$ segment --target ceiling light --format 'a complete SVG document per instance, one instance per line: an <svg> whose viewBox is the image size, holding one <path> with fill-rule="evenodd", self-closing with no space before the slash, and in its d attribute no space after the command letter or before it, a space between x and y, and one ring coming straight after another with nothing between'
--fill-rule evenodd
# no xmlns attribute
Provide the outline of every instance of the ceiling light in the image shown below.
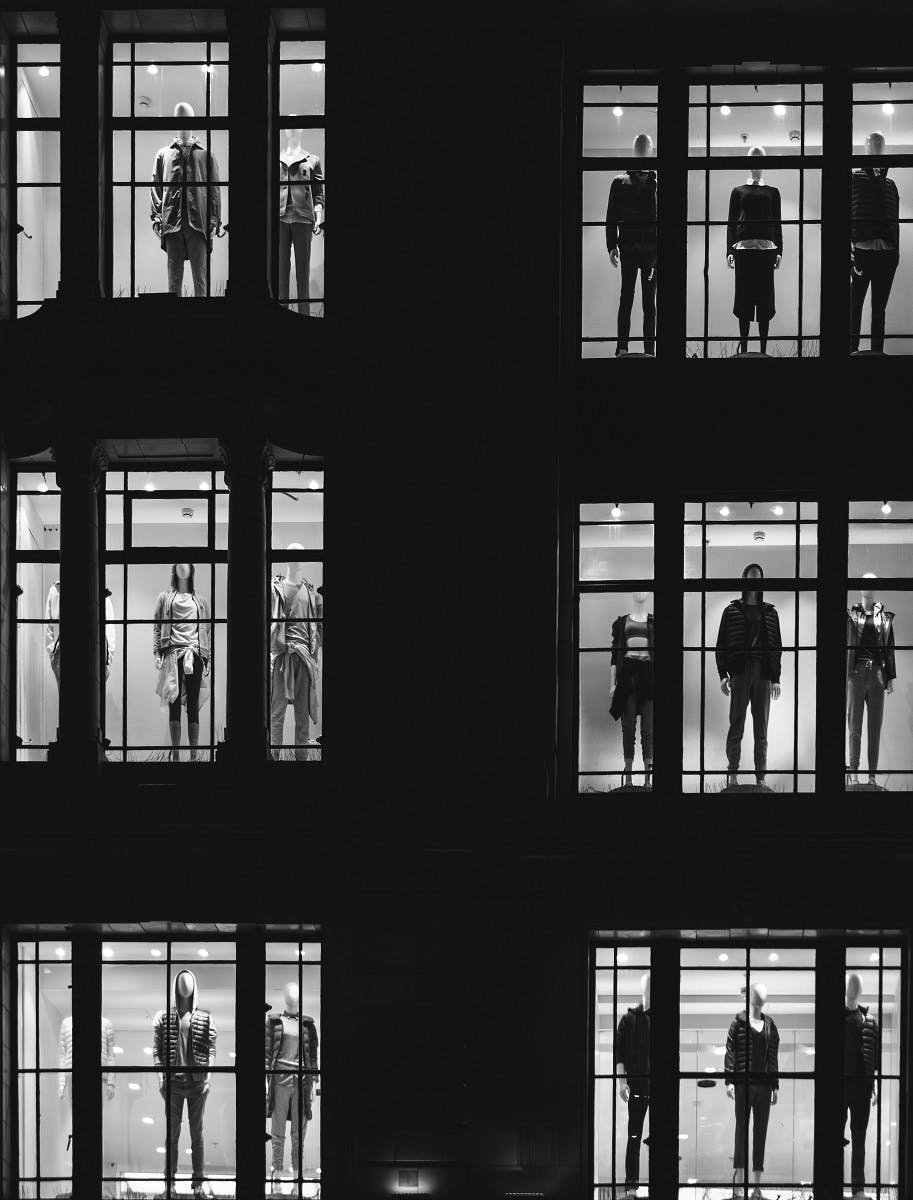
<svg viewBox="0 0 913 1200"><path fill-rule="evenodd" d="M155 1148L155 1153L164 1155L166 1151L164 1146L160 1146Z"/></svg>
<svg viewBox="0 0 913 1200"><path fill-rule="evenodd" d="M712 1066L707 1066L703 1069L705 1073L714 1074L716 1069Z"/></svg>
<svg viewBox="0 0 913 1200"><path fill-rule="evenodd" d="M209 952L205 947L200 947L197 952L198 956L202 958L205 958L209 956Z"/></svg>
<svg viewBox="0 0 913 1200"><path fill-rule="evenodd" d="M771 952L769 955L769 962L775 962L779 960L779 955L775 952Z"/></svg>
<svg viewBox="0 0 913 1200"><path fill-rule="evenodd" d="M154 1125L154 1120L151 1116L146 1116L142 1118L142 1123L146 1125Z"/></svg>
<svg viewBox="0 0 913 1200"><path fill-rule="evenodd" d="M310 490L319 490L319 486L320 486L318 481L314 479L309 481L308 486Z"/></svg>
<svg viewBox="0 0 913 1200"><path fill-rule="evenodd" d="M718 955L718 961L723 962L727 962L729 959L728 953L723 952Z"/></svg>
<svg viewBox="0 0 913 1200"><path fill-rule="evenodd" d="M783 516L784 512L784 507L780 504L776 504L771 508L771 512L778 517Z"/></svg>
<svg viewBox="0 0 913 1200"><path fill-rule="evenodd" d="M143 489L148 493L151 493L155 491L155 484L148 477Z"/></svg>
<svg viewBox="0 0 913 1200"><path fill-rule="evenodd" d="M621 510L617 503L613 505L610 516L611 515L614 519L618 519L621 515Z"/></svg>
<svg viewBox="0 0 913 1200"><path fill-rule="evenodd" d="M714 1046L712 1052L716 1056L720 1057L724 1056L726 1052L726 1048L723 1046Z"/></svg>
<svg viewBox="0 0 913 1200"><path fill-rule="evenodd" d="M113 948L109 946L103 946L102 951L102 956L108 959L112 958L114 954Z"/></svg>
<svg viewBox="0 0 913 1200"><path fill-rule="evenodd" d="M210 64L201 64L200 70L204 73L209 74L214 74L214 67Z"/></svg>
<svg viewBox="0 0 913 1200"><path fill-rule="evenodd" d="M148 74L152 76L156 75L159 70L158 66L154 63L149 63L146 69Z"/></svg>
<svg viewBox="0 0 913 1200"><path fill-rule="evenodd" d="M148 1047L148 1046L143 1048L144 1055L150 1056L154 1053L152 1047Z"/></svg>
<svg viewBox="0 0 913 1200"><path fill-rule="evenodd" d="M206 491L210 490L210 483L208 479L204 479L200 481L198 486L200 491Z"/></svg>
<svg viewBox="0 0 913 1200"><path fill-rule="evenodd" d="M55 950L55 955L60 959L64 958L66 954L66 949L62 946L58 946Z"/></svg>
<svg viewBox="0 0 913 1200"><path fill-rule="evenodd" d="M154 947L150 949L150 954L152 957L159 958L162 956L162 951L158 948Z"/></svg>
<svg viewBox="0 0 913 1200"><path fill-rule="evenodd" d="M235 1057L236 1059L236 1052L234 1051L229 1051L228 1054L229 1057L234 1059Z"/></svg>
<svg viewBox="0 0 913 1200"><path fill-rule="evenodd" d="M874 963L878 961L878 952L874 950L869 956L869 961Z"/></svg>
<svg viewBox="0 0 913 1200"><path fill-rule="evenodd" d="M881 109L882 113L887 116L891 116L894 115L895 109L893 103L889 102L882 103Z"/></svg>
<svg viewBox="0 0 913 1200"><path fill-rule="evenodd" d="M43 494L48 492L48 486L45 473L42 472L41 481L37 486L37 490Z"/></svg>
<svg viewBox="0 0 913 1200"><path fill-rule="evenodd" d="M129 1090L133 1091L137 1091L141 1090L141 1085L136 1082L129 1082L128 1085Z"/></svg>
<svg viewBox="0 0 913 1200"><path fill-rule="evenodd" d="M305 958L307 953L306 949L302 946L299 950L299 955L301 958Z"/></svg>
<svg viewBox="0 0 913 1200"><path fill-rule="evenodd" d="M126 1052L123 1047L118 1046L114 1045L112 1049L115 1055L122 1055Z"/></svg>
<svg viewBox="0 0 913 1200"><path fill-rule="evenodd" d="M815 1046L803 1046L804 1053L808 1056L815 1056Z"/></svg>
<svg viewBox="0 0 913 1200"><path fill-rule="evenodd" d="M616 105L612 111L615 117L619 118L623 115L624 111L621 106Z"/></svg>
<svg viewBox="0 0 913 1200"><path fill-rule="evenodd" d="M890 515L892 511L892 507L888 501L885 501L881 507L881 511L883 515Z"/></svg>
<svg viewBox="0 0 913 1200"><path fill-rule="evenodd" d="M313 72L317 73L321 73L324 69L324 64L320 62L316 62L311 64L311 68Z"/></svg>
<svg viewBox="0 0 913 1200"><path fill-rule="evenodd" d="M50 975L51 973L51 968L49 967L44 967L42 970L42 974L45 975Z"/></svg>
<svg viewBox="0 0 913 1200"><path fill-rule="evenodd" d="M720 114L725 117L731 115L731 109L729 105L725 104L720 106Z"/></svg>
<svg viewBox="0 0 913 1200"><path fill-rule="evenodd" d="M782 104L775 104L773 110L775 115L779 117L784 117L786 114L786 106Z"/></svg>
<svg viewBox="0 0 913 1200"><path fill-rule="evenodd" d="M44 78L49 77L50 71L48 67L43 64L39 69L39 75Z"/></svg>
<svg viewBox="0 0 913 1200"><path fill-rule="evenodd" d="M617 963L627 963L628 957L625 952L619 952L617 956Z"/></svg>
<svg viewBox="0 0 913 1200"><path fill-rule="evenodd" d="M678 1140L683 1141L689 1139L689 1135L686 1133L678 1133Z"/></svg>
<svg viewBox="0 0 913 1200"><path fill-rule="evenodd" d="M719 510L719 514L724 517L728 517L730 514L730 509L728 505L722 505Z"/></svg>

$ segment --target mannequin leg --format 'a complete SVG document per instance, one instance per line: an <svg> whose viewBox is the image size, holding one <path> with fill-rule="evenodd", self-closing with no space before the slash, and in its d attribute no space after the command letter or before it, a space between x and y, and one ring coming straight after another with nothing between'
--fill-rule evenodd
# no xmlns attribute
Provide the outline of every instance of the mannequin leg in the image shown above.
<svg viewBox="0 0 913 1200"><path fill-rule="evenodd" d="M191 675L184 675L184 686L186 698L188 730L188 740L191 748L190 761L197 761L198 757L197 747L199 742L199 699L202 680L203 664L201 656L194 654L194 668Z"/></svg>
<svg viewBox="0 0 913 1200"><path fill-rule="evenodd" d="M747 353L748 347L748 339L750 332L751 321L747 318L739 317L739 332L740 336L738 352L742 354Z"/></svg>
<svg viewBox="0 0 913 1200"><path fill-rule="evenodd" d="M279 224L279 297L281 302L288 302L289 296L292 237L290 223L280 219Z"/></svg>
<svg viewBox="0 0 913 1200"><path fill-rule="evenodd" d="M309 315L309 287L311 244L313 232L313 225L306 223L296 222L290 226L294 249L297 301L298 314Z"/></svg>
<svg viewBox="0 0 913 1200"><path fill-rule="evenodd" d="M770 323L769 319L759 319L758 323L760 342L759 349L761 354L766 353L769 328Z"/></svg>
<svg viewBox="0 0 913 1200"><path fill-rule="evenodd" d="M281 757L281 748L283 741L283 729L286 715L287 701L285 690L284 673L281 668L285 661L285 655L279 655L273 664L271 675L270 717L270 737L273 758L277 760Z"/></svg>
<svg viewBox="0 0 913 1200"><path fill-rule="evenodd" d="M617 336L616 355L627 352L630 332L630 323L638 266L638 260L636 256L631 254L626 255L620 251L621 289L620 293L617 326Z"/></svg>
<svg viewBox="0 0 913 1200"><path fill-rule="evenodd" d="M767 733L769 721L771 686L770 682L761 677L761 663L756 660L749 665L746 676L750 677L750 698L754 738L754 757L756 781L759 785L764 783L766 775L768 742Z"/></svg>
<svg viewBox="0 0 913 1200"><path fill-rule="evenodd" d="M857 774L860 762L861 750L862 727L866 692L865 670L861 664L857 663L849 675L847 681L847 715L849 751L848 769L851 783L858 782Z"/></svg>
<svg viewBox="0 0 913 1200"><path fill-rule="evenodd" d="M862 313L871 278L870 269L873 251L855 249L854 254L854 260L851 269L851 351L858 351L860 343Z"/></svg>
<svg viewBox="0 0 913 1200"><path fill-rule="evenodd" d="M751 1106L753 1117L752 1146L752 1167L756 1188L759 1187L764 1167L766 1140L770 1114L772 1089L765 1085L751 1085Z"/></svg>
<svg viewBox="0 0 913 1200"><path fill-rule="evenodd" d="M748 1117L746 1088L744 1084L735 1083L734 1089L735 1125L733 1164L733 1179L734 1191L737 1184L744 1183L746 1166L747 1132Z"/></svg>
<svg viewBox="0 0 913 1200"><path fill-rule="evenodd" d="M310 679L307 669L300 661L296 679L294 705L295 731L295 757L297 761L309 761L310 753L306 746L310 735L310 717L309 713L310 689Z"/></svg>
<svg viewBox="0 0 913 1200"><path fill-rule="evenodd" d="M641 288L643 313L644 351L649 354L655 354L656 306L656 298L657 280L655 267L653 271L652 278L648 278L652 267L646 259L641 259Z"/></svg>
<svg viewBox="0 0 913 1200"><path fill-rule="evenodd" d="M848 1080L847 1095L847 1104L850 1120L851 1156L851 1189L854 1195L864 1194L865 1182L865 1147L867 1130L871 1109L871 1085L861 1080Z"/></svg>
<svg viewBox="0 0 913 1200"><path fill-rule="evenodd" d="M204 1183L205 1158L205 1151L203 1139L203 1117L207 1099L207 1094L202 1091L203 1084L195 1084L192 1091L187 1095L188 1122L191 1139L192 1165L192 1186L195 1193Z"/></svg>
<svg viewBox="0 0 913 1200"><path fill-rule="evenodd" d="M178 695L176 699L169 703L169 730L172 749L170 753L170 761L180 761L181 727L181 710L180 691L182 675L180 661L178 667Z"/></svg>
<svg viewBox="0 0 913 1200"><path fill-rule="evenodd" d="M632 1093L629 1098L628 1107L628 1135L625 1156L625 1189L631 1193L638 1187L640 1170L640 1157L643 1129L649 1105L649 1097Z"/></svg>
<svg viewBox="0 0 913 1200"><path fill-rule="evenodd" d="M167 287L169 294L182 295L184 268L184 238L181 230L169 234L164 238L167 261Z"/></svg>
<svg viewBox="0 0 913 1200"><path fill-rule="evenodd" d="M60 659L59 644L53 655L51 656L50 661L51 668L59 691L60 683Z"/></svg>
<svg viewBox="0 0 913 1200"><path fill-rule="evenodd" d="M286 1135L286 1124L290 1117L291 1098L294 1090L294 1086L282 1081L286 1077L274 1077L274 1104L271 1120L271 1134L272 1168L274 1172L281 1172L284 1164L284 1150Z"/></svg>
<svg viewBox="0 0 913 1200"><path fill-rule="evenodd" d="M622 725L623 751L625 771L623 782L623 786L632 786L632 773L635 751L637 704L636 692L632 691L626 696L624 709L621 719Z"/></svg>
<svg viewBox="0 0 913 1200"><path fill-rule="evenodd" d="M878 767L881 729L883 721L885 689L883 672L880 667L873 667L868 670L869 677L866 695L867 715L867 740L869 780L874 783Z"/></svg>
<svg viewBox="0 0 913 1200"><path fill-rule="evenodd" d="M731 678L730 687L730 721L726 744L728 781L731 783L735 782L739 767L743 734L749 699L749 684L747 670Z"/></svg>
<svg viewBox="0 0 913 1200"><path fill-rule="evenodd" d="M205 298L207 294L208 256L208 246L206 237L198 231L193 229L188 229L185 233L187 254L190 262L195 298Z"/></svg>
<svg viewBox="0 0 913 1200"><path fill-rule="evenodd" d="M640 717L641 721L641 742L644 765L645 777L644 782L646 786L651 786L651 778L653 759L653 700L644 700L641 705Z"/></svg>
<svg viewBox="0 0 913 1200"><path fill-rule="evenodd" d="M886 308L899 260L899 255L889 251L873 251L871 278L872 282L871 306L872 318L872 330L871 347L873 351L884 352L885 320Z"/></svg>

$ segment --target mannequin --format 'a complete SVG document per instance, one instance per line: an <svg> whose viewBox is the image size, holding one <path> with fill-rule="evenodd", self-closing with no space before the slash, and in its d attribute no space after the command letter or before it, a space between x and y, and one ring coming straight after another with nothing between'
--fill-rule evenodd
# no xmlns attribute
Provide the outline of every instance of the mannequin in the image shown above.
<svg viewBox="0 0 913 1200"><path fill-rule="evenodd" d="M722 614L716 646L716 660L723 695L730 696L730 718L727 742L727 787L737 786L741 746L747 709L750 703L753 723L755 775L757 786L766 786L767 734L770 701L779 699L782 649L779 619L774 605L763 602L763 591L743 591L742 599L732 601ZM764 577L761 566L753 562L742 571L742 579L759 580Z"/></svg>
<svg viewBox="0 0 913 1200"><path fill-rule="evenodd" d="M303 129L282 131L283 147L280 153L279 238L280 301L289 301L291 251L294 246L298 312L309 316L309 286L311 239L321 233L324 214L324 179L320 159L302 147Z"/></svg>
<svg viewBox="0 0 913 1200"><path fill-rule="evenodd" d="M322 599L303 575L308 564L303 560L304 546L293 542L287 548L289 555L285 577L277 574L271 585L272 624L270 653L271 667L270 721L273 756L279 759L287 705L293 704L295 717L295 759L306 762L312 755L306 746L310 739L310 722L319 720L319 660L322 641Z"/></svg>
<svg viewBox="0 0 913 1200"><path fill-rule="evenodd" d="M267 1016L265 1046L268 1077L267 1098L267 1116L271 1118L272 1165L271 1181L275 1183L281 1176L283 1168L286 1123L291 1122L291 1164L293 1177L298 1177L302 1165L301 1151L308 1123L312 1115L313 1074L302 1072L316 1072L318 1065L318 1035L313 1017L300 1015L299 985L290 981L283 989L284 1010L280 1016Z"/></svg>
<svg viewBox="0 0 913 1200"><path fill-rule="evenodd" d="M157 674L155 690L169 710L169 725L171 744L170 761L180 761L181 730L181 705L186 705L191 762L198 761L200 695L204 678L208 678L210 667L210 614L207 600L195 592L193 563L173 564L170 587L158 595L154 611L153 640L154 663Z"/></svg>
<svg viewBox="0 0 913 1200"><path fill-rule="evenodd" d="M739 322L740 337L738 354L747 354L751 320L757 317L761 354L766 353L769 324L775 313L774 272L780 265L783 249L781 218L781 199L779 189L764 183L763 174L764 148L753 145L747 153L752 161L747 183L733 189L730 198L727 237L727 264L735 273L735 297L733 311Z"/></svg>
<svg viewBox="0 0 913 1200"><path fill-rule="evenodd" d="M613 269L621 264L622 278L618 314L616 356L627 353L631 314L637 277L640 272L643 313L644 351L650 355L655 354L657 232L657 182L655 170L628 170L611 181L605 224L607 249ZM643 132L634 139L633 156L645 160L653 155L653 139Z"/></svg>
<svg viewBox="0 0 913 1200"><path fill-rule="evenodd" d="M845 1032L844 1049L845 1105L850 1121L851 1143L851 1181L853 1200L866 1200L864 1188L865 1176L865 1143L870 1111L877 1103L877 1086L875 1081L880 1059L880 1032L877 1020L868 1016L868 1009L858 1003L864 989L862 979L856 972L848 972L845 981Z"/></svg>
<svg viewBox="0 0 913 1200"><path fill-rule="evenodd" d="M751 1194L752 1200L759 1200L770 1108L777 1103L779 1086L778 1067L779 1034L775 1022L762 1011L769 995L763 982L749 985L749 1012L740 1011L732 1021L728 1032L725 1059L726 1096L735 1102L736 1123L733 1165L733 1195L743 1195L735 1189L745 1182L745 1154L749 1116L753 1113L752 1169L755 1187Z"/></svg>
<svg viewBox="0 0 913 1200"><path fill-rule="evenodd" d="M58 1054L59 1068L58 1095L68 1108L68 1124L67 1151L72 1143L72 1081L73 1017L68 1015L64 1017L59 1031ZM114 1027L110 1020L102 1016L101 1021L101 1062L103 1066L109 1067L114 1065ZM115 1094L115 1074L111 1072L102 1072L102 1085L106 1102L110 1102Z"/></svg>
<svg viewBox="0 0 913 1200"><path fill-rule="evenodd" d="M847 718L849 733L849 761L848 786L859 786L858 771L860 759L863 712L867 707L869 784L875 786L878 763L885 694L892 695L896 676L894 628L895 615L876 599L873 585L865 585L860 591L860 603L852 606L847 615ZM863 578L873 580L878 577L868 572Z"/></svg>
<svg viewBox="0 0 913 1200"><path fill-rule="evenodd" d="M211 1082L210 1067L215 1063L217 1033L211 1014L197 1007L197 981L192 971L184 969L177 974L174 984L174 1002L170 1012L158 1011L153 1022L153 1062L158 1071L159 1091L169 1108L170 1130L166 1176L174 1187L184 1103L186 1099L192 1153L192 1188L194 1195L201 1196L204 1179L205 1155L203 1139L203 1116Z"/></svg>
<svg viewBox="0 0 913 1200"><path fill-rule="evenodd" d="M208 256L212 247L212 239L220 227L221 205L218 164L215 158L189 127L195 112L189 103L179 101L174 110L174 116L181 127L170 144L158 150L154 162L151 195L151 217L153 230L167 256L168 292L180 296L183 288L184 262L190 260L195 297L206 297Z"/></svg>
<svg viewBox="0 0 913 1200"><path fill-rule="evenodd" d="M653 703L654 691L653 668L654 618L647 610L648 592L634 592L632 596L632 609L615 620L612 627L612 653L610 671L611 704L610 713L616 721L621 716L623 733L624 773L623 786L631 787L637 716L641 717L641 741L644 765L645 786L650 787L653 761Z"/></svg>
<svg viewBox="0 0 913 1200"><path fill-rule="evenodd" d="M640 1005L628 1009L619 1022L616 1041L616 1052L619 1100L628 1105L628 1133L625 1158L625 1196L635 1197L639 1181L640 1149L644 1124L650 1101L650 1002L651 974L647 971L641 978L642 1001Z"/></svg>
<svg viewBox="0 0 913 1200"><path fill-rule="evenodd" d="M50 661L51 668L59 690L60 680L60 633L59 628L60 612L61 584L59 580L52 583L48 593L45 611L45 645ZM105 639L106 643L105 664L105 682L109 677L111 664L116 647L116 638L114 622L114 612L110 594L106 592L105 601Z"/></svg>
<svg viewBox="0 0 913 1200"><path fill-rule="evenodd" d="M896 184L888 178L888 168L872 164L853 170L851 201L851 351L859 351L862 311L867 292L871 283L871 350L884 353L885 313L899 259L899 196ZM885 140L883 133L875 131L868 135L865 142L866 155L876 157L884 154Z"/></svg>

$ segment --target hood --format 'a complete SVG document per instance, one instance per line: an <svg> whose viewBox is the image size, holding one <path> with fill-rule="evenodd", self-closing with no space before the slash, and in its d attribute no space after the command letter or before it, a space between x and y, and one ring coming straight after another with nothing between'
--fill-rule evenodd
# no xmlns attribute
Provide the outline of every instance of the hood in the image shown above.
<svg viewBox="0 0 913 1200"><path fill-rule="evenodd" d="M738 1012L735 1019L743 1023L747 1023L747 1015L744 1009ZM761 1017L766 1028L771 1020L768 1014L762 1012Z"/></svg>
<svg viewBox="0 0 913 1200"><path fill-rule="evenodd" d="M627 178L636 184L645 184L656 178L655 171L648 168L643 169L630 169L626 171Z"/></svg>
<svg viewBox="0 0 913 1200"><path fill-rule="evenodd" d="M187 968L182 968L175 973L173 988L173 1001L175 1009L180 1009L179 998L177 992L177 982L180 975L184 974L189 975L192 981L192 987L190 999L189 1011L194 1011L197 1007L197 981L193 972Z"/></svg>

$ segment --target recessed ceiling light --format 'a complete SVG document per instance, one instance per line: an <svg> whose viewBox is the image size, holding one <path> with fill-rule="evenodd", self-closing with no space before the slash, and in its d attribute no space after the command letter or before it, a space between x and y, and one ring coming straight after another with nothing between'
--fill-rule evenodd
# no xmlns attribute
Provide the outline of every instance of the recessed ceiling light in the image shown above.
<svg viewBox="0 0 913 1200"><path fill-rule="evenodd" d="M727 962L729 959L728 953L723 952L718 955L718 961L723 962Z"/></svg>
<svg viewBox="0 0 913 1200"><path fill-rule="evenodd" d="M156 75L159 70L158 66L154 63L147 64L147 73L152 76Z"/></svg>
<svg viewBox="0 0 913 1200"><path fill-rule="evenodd" d="M611 515L614 519L618 519L621 515L621 509L616 503L611 510Z"/></svg>
<svg viewBox="0 0 913 1200"><path fill-rule="evenodd" d="M147 493L151 493L155 491L155 484L151 480L147 480L144 485L144 489Z"/></svg>
<svg viewBox="0 0 913 1200"><path fill-rule="evenodd" d="M236 1052L234 1051L228 1051L228 1056L234 1059L236 1056Z"/></svg>
<svg viewBox="0 0 913 1200"><path fill-rule="evenodd" d="M706 1066L704 1069L705 1073L711 1073L709 1074L715 1073L715 1068L712 1066Z"/></svg>
<svg viewBox="0 0 913 1200"><path fill-rule="evenodd" d="M141 1085L136 1082L129 1082L128 1085L129 1090L133 1091L137 1091L141 1090Z"/></svg>
<svg viewBox="0 0 913 1200"><path fill-rule="evenodd" d="M148 1056L150 1056L154 1053L152 1047L143 1047L143 1053Z"/></svg>
<svg viewBox="0 0 913 1200"><path fill-rule="evenodd" d="M202 958L205 958L209 956L209 952L205 947L200 947L197 952L198 956Z"/></svg>
<svg viewBox="0 0 913 1200"><path fill-rule="evenodd" d="M712 1052L716 1056L721 1057L725 1055L726 1051L725 1046L714 1046Z"/></svg>
<svg viewBox="0 0 913 1200"><path fill-rule="evenodd" d="M784 514L784 507L780 504L776 504L772 506L771 511L774 515L779 517Z"/></svg>
<svg viewBox="0 0 913 1200"><path fill-rule="evenodd" d="M889 515L893 512L892 507L889 502L885 501L881 507L881 511L883 515Z"/></svg>
<svg viewBox="0 0 913 1200"><path fill-rule="evenodd" d="M873 951L869 956L869 962L877 962L879 956L877 951Z"/></svg>
<svg viewBox="0 0 913 1200"><path fill-rule="evenodd" d="M682 1141L689 1140L689 1135L686 1133L678 1133L678 1140Z"/></svg>
<svg viewBox="0 0 913 1200"><path fill-rule="evenodd" d="M775 104L773 110L776 116L781 117L786 116L786 106L782 104Z"/></svg>
<svg viewBox="0 0 913 1200"><path fill-rule="evenodd" d="M113 948L109 946L103 946L102 951L102 956L108 959L112 958L114 954Z"/></svg>
<svg viewBox="0 0 913 1200"><path fill-rule="evenodd" d="M42 473L41 481L37 486L37 490L43 494L48 492L48 486L45 473Z"/></svg>
<svg viewBox="0 0 913 1200"><path fill-rule="evenodd" d="M727 116L731 115L731 110L730 105L724 104L720 106L720 112L722 116Z"/></svg>
<svg viewBox="0 0 913 1200"><path fill-rule="evenodd" d="M49 967L44 967L42 971L43 976L44 975L50 975L51 973L51 968Z"/></svg>
<svg viewBox="0 0 913 1200"><path fill-rule="evenodd" d="M309 481L308 486L310 490L318 490L320 485L318 481L314 479Z"/></svg>
<svg viewBox="0 0 913 1200"><path fill-rule="evenodd" d="M616 105L612 111L615 117L619 118L623 115L624 111L621 106Z"/></svg>
<svg viewBox="0 0 913 1200"><path fill-rule="evenodd" d="M722 505L719 510L719 514L724 517L728 517L730 514L730 509L728 505Z"/></svg>
<svg viewBox="0 0 913 1200"><path fill-rule="evenodd" d="M126 1052L123 1047L118 1046L114 1045L112 1049L115 1055L122 1055Z"/></svg>
<svg viewBox="0 0 913 1200"><path fill-rule="evenodd" d="M214 67L210 64L202 64L200 68L201 72L209 74L214 74Z"/></svg>
<svg viewBox="0 0 913 1200"><path fill-rule="evenodd" d="M158 958L162 957L162 952L158 947L154 947L150 949L150 955L153 957Z"/></svg>
<svg viewBox="0 0 913 1200"><path fill-rule="evenodd" d="M771 952L769 955L769 962L775 962L779 960L779 955L775 952Z"/></svg>
<svg viewBox="0 0 913 1200"><path fill-rule="evenodd" d="M146 1125L154 1125L154 1120L151 1116L142 1117L142 1123Z"/></svg>
<svg viewBox="0 0 913 1200"><path fill-rule="evenodd" d="M155 1149L155 1153L164 1155L166 1151L164 1146L160 1146Z"/></svg>
<svg viewBox="0 0 913 1200"><path fill-rule="evenodd" d="M324 69L324 64L320 62L316 62L311 64L311 68L313 72L317 73L321 73Z"/></svg>
<svg viewBox="0 0 913 1200"><path fill-rule="evenodd" d="M66 954L66 949L62 946L58 946L55 950L55 955L59 958L64 958Z"/></svg>
<svg viewBox="0 0 913 1200"><path fill-rule="evenodd" d="M889 116L894 115L895 109L893 103L889 102L886 102L881 105L881 110L884 115Z"/></svg>
<svg viewBox="0 0 913 1200"><path fill-rule="evenodd" d="M39 75L44 78L49 77L50 71L48 67L43 64L39 69Z"/></svg>
<svg viewBox="0 0 913 1200"><path fill-rule="evenodd" d="M210 490L210 483L208 479L204 479L200 481L198 486L200 491L206 491Z"/></svg>

